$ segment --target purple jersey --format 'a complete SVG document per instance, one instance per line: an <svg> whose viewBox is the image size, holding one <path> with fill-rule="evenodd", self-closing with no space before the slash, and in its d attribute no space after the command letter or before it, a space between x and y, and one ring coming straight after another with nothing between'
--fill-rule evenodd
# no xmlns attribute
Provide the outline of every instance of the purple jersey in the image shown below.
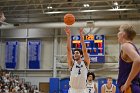
<svg viewBox="0 0 140 93"><path fill-rule="evenodd" d="M127 79L131 70L133 62L128 63L128 62L125 61L121 58L121 52L119 57L119 75L118 75L118 86L120 88L121 86L124 85ZM140 87L139 86L137 86L140 83L138 82L139 74L134 78L134 80L132 81L132 88L133 88L133 86L137 86L139 88L137 93L140 93ZM139 52L138 49L136 47L133 43L129 43L133 45L139 55ZM122 52L122 51L121 51ZM132 90L133 90L133 89Z"/></svg>

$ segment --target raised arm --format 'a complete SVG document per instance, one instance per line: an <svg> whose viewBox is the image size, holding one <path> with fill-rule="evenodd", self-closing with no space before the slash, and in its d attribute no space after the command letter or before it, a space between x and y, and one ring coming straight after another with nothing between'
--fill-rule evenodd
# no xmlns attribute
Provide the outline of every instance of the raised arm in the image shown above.
<svg viewBox="0 0 140 93"><path fill-rule="evenodd" d="M71 69L73 65L72 53L71 48L71 34L69 26L68 28L67 26L65 30L67 37L67 57L68 65L69 69Z"/></svg>
<svg viewBox="0 0 140 93"><path fill-rule="evenodd" d="M89 56L87 52L86 46L84 42L84 40L83 29L82 27L79 31L80 35L80 39L81 37L80 41L82 45L82 49L84 58L85 63L86 61L86 63L88 67L90 63L90 59Z"/></svg>

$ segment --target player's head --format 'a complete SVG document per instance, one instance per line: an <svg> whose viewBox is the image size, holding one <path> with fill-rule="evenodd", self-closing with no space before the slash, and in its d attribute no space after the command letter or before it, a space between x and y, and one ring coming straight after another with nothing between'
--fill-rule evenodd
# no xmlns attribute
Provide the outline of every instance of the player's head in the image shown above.
<svg viewBox="0 0 140 93"><path fill-rule="evenodd" d="M95 78L95 74L92 72L88 72L87 76L87 80L90 81L94 80Z"/></svg>
<svg viewBox="0 0 140 93"><path fill-rule="evenodd" d="M112 81L112 77L107 77L107 84L111 85L113 80Z"/></svg>
<svg viewBox="0 0 140 93"><path fill-rule="evenodd" d="M136 31L135 31L133 26L126 24L122 25L121 25L119 29L118 37L118 41L121 43L124 39L127 40L131 41L135 38L136 34Z"/></svg>
<svg viewBox="0 0 140 93"><path fill-rule="evenodd" d="M81 60L81 58L83 55L83 53L81 49L74 49L73 53L74 51L74 60L78 61L80 58Z"/></svg>

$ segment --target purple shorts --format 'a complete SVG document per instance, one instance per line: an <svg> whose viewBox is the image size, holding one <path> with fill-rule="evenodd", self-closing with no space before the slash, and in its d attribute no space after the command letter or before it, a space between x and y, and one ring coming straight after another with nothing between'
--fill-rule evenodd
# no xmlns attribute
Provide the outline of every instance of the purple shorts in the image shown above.
<svg viewBox="0 0 140 93"><path fill-rule="evenodd" d="M140 93L140 86L135 84L133 84L131 85L132 93Z"/></svg>

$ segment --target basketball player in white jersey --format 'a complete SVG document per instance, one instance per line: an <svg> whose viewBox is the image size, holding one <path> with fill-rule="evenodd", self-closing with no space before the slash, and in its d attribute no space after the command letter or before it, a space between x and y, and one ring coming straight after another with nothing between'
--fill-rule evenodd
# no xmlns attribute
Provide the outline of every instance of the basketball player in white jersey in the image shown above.
<svg viewBox="0 0 140 93"><path fill-rule="evenodd" d="M109 77L107 79L107 84L102 85L101 89L101 93L116 93L116 87L113 83L112 85L112 79L113 78Z"/></svg>
<svg viewBox="0 0 140 93"><path fill-rule="evenodd" d="M93 81L95 78L95 74L91 72L88 72L87 77L87 86L86 84L87 88L87 93L97 93L97 88L96 83L93 82Z"/></svg>
<svg viewBox="0 0 140 93"><path fill-rule="evenodd" d="M74 52L74 59L72 58L71 43L71 32L69 27L66 27L65 31L67 35L67 57L69 69L71 70L70 75L70 80L69 84L70 86L69 93L87 93L86 90L86 84L88 69L90 63L90 59L87 52L86 46L84 42L83 29L80 29L79 31L81 40L80 38L80 42L82 46L82 50L80 49L75 49ZM84 60L82 60L82 57L84 57Z"/></svg>

